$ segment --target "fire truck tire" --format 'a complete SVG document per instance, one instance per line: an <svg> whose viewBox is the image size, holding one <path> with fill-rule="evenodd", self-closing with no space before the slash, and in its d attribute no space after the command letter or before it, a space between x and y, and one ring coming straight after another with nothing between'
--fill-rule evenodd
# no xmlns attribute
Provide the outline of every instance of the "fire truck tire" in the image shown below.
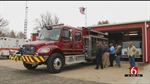
<svg viewBox="0 0 150 84"><path fill-rule="evenodd" d="M47 63L47 67L50 73L57 73L61 72L62 68L63 70L64 64L64 59L62 55L58 53L55 53L53 54L48 58Z"/></svg>
<svg viewBox="0 0 150 84"><path fill-rule="evenodd" d="M24 67L28 69L28 70L32 70L37 69L35 68L39 65L33 66L31 65L33 64L29 64L25 62L23 62Z"/></svg>

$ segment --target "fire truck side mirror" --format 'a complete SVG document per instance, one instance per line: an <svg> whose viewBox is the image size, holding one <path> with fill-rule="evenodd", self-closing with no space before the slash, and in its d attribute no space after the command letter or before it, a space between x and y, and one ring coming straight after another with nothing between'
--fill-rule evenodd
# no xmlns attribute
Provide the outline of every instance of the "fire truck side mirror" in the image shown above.
<svg viewBox="0 0 150 84"><path fill-rule="evenodd" d="M72 37L70 37L70 40L72 40Z"/></svg>
<svg viewBox="0 0 150 84"><path fill-rule="evenodd" d="M69 32L69 40L72 40L72 29L70 29Z"/></svg>

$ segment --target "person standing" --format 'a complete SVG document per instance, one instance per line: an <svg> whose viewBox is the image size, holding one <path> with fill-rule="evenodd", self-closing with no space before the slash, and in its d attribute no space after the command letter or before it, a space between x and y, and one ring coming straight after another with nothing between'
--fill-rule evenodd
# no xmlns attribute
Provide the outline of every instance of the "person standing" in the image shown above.
<svg viewBox="0 0 150 84"><path fill-rule="evenodd" d="M135 62L135 54L137 53L137 49L136 48L133 44L133 42L130 42L127 50L128 55L129 59L130 67L134 67L136 65Z"/></svg>
<svg viewBox="0 0 150 84"><path fill-rule="evenodd" d="M96 52L96 68L94 69L99 69L99 65L100 66L102 70L103 68L102 58L103 52L103 48L101 44L100 45L100 41L98 41L96 47L97 45Z"/></svg>
<svg viewBox="0 0 150 84"><path fill-rule="evenodd" d="M110 42L110 57L109 55L110 65L108 66L113 67L113 63L115 54L115 49L112 42L111 44Z"/></svg>
<svg viewBox="0 0 150 84"><path fill-rule="evenodd" d="M108 44L104 44L104 53L102 59L103 60L103 64L104 68L107 68L109 63L109 53L110 51L108 46L106 45Z"/></svg>
<svg viewBox="0 0 150 84"><path fill-rule="evenodd" d="M116 53L118 44L116 44L115 49L116 50L115 53L115 66L118 66L117 58L117 54Z"/></svg>
<svg viewBox="0 0 150 84"><path fill-rule="evenodd" d="M120 63L121 55L121 45L118 45L116 51L116 53L117 57L116 55L117 60L117 64L120 69L121 65Z"/></svg>

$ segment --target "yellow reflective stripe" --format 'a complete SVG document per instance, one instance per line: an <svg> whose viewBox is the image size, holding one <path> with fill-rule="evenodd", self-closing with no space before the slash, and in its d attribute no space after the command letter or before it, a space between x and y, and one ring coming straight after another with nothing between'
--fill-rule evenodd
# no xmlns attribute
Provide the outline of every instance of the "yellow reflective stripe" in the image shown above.
<svg viewBox="0 0 150 84"><path fill-rule="evenodd" d="M23 61L23 56L21 56L20 60Z"/></svg>
<svg viewBox="0 0 150 84"><path fill-rule="evenodd" d="M44 61L44 59L41 55L40 58L42 61L43 63Z"/></svg>
<svg viewBox="0 0 150 84"><path fill-rule="evenodd" d="M21 60L19 61L30 62L44 62L44 57L42 56L35 56L37 55L31 56L23 56L23 55L19 57L21 58L18 59L17 56L18 55L9 55L9 59L12 60L18 60L16 59Z"/></svg>
<svg viewBox="0 0 150 84"><path fill-rule="evenodd" d="M11 57L11 55L9 55L9 60Z"/></svg>
<svg viewBox="0 0 150 84"><path fill-rule="evenodd" d="M23 55L22 57L23 61L26 61Z"/></svg>
<svg viewBox="0 0 150 84"><path fill-rule="evenodd" d="M37 62L41 62L40 61L37 57L33 57L35 58Z"/></svg>
<svg viewBox="0 0 150 84"><path fill-rule="evenodd" d="M27 61L28 63L29 61L29 60L27 56L25 56L25 57Z"/></svg>
<svg viewBox="0 0 150 84"><path fill-rule="evenodd" d="M20 58L20 61L22 61L22 55Z"/></svg>
<svg viewBox="0 0 150 84"><path fill-rule="evenodd" d="M14 57L10 58L13 60L14 60Z"/></svg>
<svg viewBox="0 0 150 84"><path fill-rule="evenodd" d="M9 59L11 59L11 55L9 55Z"/></svg>
<svg viewBox="0 0 150 84"><path fill-rule="evenodd" d="M16 58L16 56L14 56L14 61Z"/></svg>
<svg viewBox="0 0 150 84"><path fill-rule="evenodd" d="M11 56L10 58L12 60L13 60Z"/></svg>
<svg viewBox="0 0 150 84"><path fill-rule="evenodd" d="M33 62L34 62L32 59L32 57L29 57L30 61Z"/></svg>

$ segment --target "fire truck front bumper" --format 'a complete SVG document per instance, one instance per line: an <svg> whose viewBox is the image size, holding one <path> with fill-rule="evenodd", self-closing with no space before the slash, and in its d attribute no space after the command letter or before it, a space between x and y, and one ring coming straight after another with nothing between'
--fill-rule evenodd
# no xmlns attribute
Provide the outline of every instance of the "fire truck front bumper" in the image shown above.
<svg viewBox="0 0 150 84"><path fill-rule="evenodd" d="M11 60L20 61L27 62L36 63L34 62L38 63L41 63L46 61L48 57L49 56L43 56L29 55L16 55L18 54L15 55L11 54L13 55L9 55L9 59Z"/></svg>

